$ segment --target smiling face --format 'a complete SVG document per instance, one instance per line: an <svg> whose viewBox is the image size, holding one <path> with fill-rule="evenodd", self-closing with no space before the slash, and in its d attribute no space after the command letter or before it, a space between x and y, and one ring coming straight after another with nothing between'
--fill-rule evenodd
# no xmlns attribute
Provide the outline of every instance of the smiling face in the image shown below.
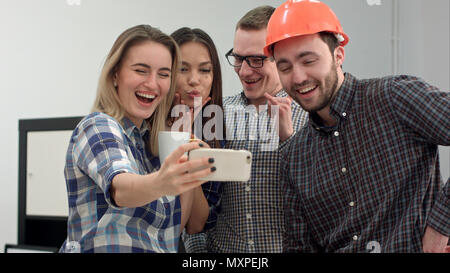
<svg viewBox="0 0 450 273"><path fill-rule="evenodd" d="M213 67L208 49L205 45L197 42L188 42L180 46L182 61L181 72L177 76L177 82L176 89L184 103L190 107L194 107L194 97L201 97L203 102L210 94L213 81Z"/></svg>
<svg viewBox="0 0 450 273"><path fill-rule="evenodd" d="M143 120L149 118L154 112L161 101L167 94L170 87L172 58L169 50L162 44L150 41L147 41L130 47L124 56L116 73L114 79L117 84L117 90L120 102L125 111L125 115L139 128L141 127Z"/></svg>
<svg viewBox="0 0 450 273"><path fill-rule="evenodd" d="M249 66L247 62L243 62L241 67L235 68L235 72L237 73L242 84L245 95L249 100L251 104L259 105L267 102L263 94L267 92L272 95L276 94L282 88L277 71L276 64L267 58L264 62L263 67L259 68L253 68ZM242 56L247 56L251 55L256 56L264 56L263 48L265 46L267 30L266 29L256 30L244 30L240 28L235 33L233 53Z"/></svg>
<svg viewBox="0 0 450 273"><path fill-rule="evenodd" d="M338 47L332 55L326 43L322 40L318 34L293 37L276 43L274 50L274 54L281 82L288 93L294 99L308 112L317 112L328 115L330 104L336 95L337 91L342 83L344 77L340 67L344 58L344 52L342 47Z"/></svg>

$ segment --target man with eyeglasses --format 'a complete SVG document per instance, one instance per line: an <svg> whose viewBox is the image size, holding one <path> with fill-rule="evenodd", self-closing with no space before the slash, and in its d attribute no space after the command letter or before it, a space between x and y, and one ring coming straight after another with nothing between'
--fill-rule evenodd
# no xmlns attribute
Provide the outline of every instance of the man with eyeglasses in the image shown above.
<svg viewBox="0 0 450 273"><path fill-rule="evenodd" d="M236 95L224 98L225 119L227 131L226 149L243 149L251 151L253 156L251 177L249 181L223 183L221 197L221 210L217 217L216 226L203 235L185 236L186 252L199 252L203 250L195 243L201 236L206 239L207 252L231 253L249 253L282 252L282 236L284 229L283 206L283 199L279 182L280 151L292 138L293 133L298 130L306 123L307 115L297 103L293 102L282 89L274 60L265 56L263 50L266 40L266 30L269 19L275 9L269 6L261 6L250 11L238 22L235 33L233 48L226 54L229 64L233 67L243 86L243 91ZM273 125L272 121L280 122L275 137L264 129ZM276 138L275 147L268 144ZM274 104L278 106L278 116L275 110Z"/></svg>

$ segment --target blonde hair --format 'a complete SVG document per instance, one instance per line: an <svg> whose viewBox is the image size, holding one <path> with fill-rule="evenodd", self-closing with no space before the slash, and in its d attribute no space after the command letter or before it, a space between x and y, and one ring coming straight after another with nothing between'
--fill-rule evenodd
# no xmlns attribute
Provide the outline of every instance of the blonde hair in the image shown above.
<svg viewBox="0 0 450 273"><path fill-rule="evenodd" d="M172 57L171 76L171 83L169 91L165 98L163 98L153 114L146 121L150 130L150 136L148 146L151 153L155 156L159 155L158 146L158 132L165 129L166 118L171 107L175 92L176 75L179 69L180 63L180 52L177 43L168 35L149 25L137 25L126 30L119 36L113 45L106 59L99 79L96 98L93 106L91 112L102 112L114 118L123 125L122 120L125 115L125 111L119 99L116 88L113 83L114 75L118 71L121 62L130 47L134 46L147 41L152 41L164 45L170 52Z"/></svg>

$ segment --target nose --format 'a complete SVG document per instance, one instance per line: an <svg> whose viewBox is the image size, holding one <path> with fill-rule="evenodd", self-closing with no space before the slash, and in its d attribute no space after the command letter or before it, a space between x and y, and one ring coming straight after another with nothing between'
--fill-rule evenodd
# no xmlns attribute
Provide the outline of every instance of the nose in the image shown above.
<svg viewBox="0 0 450 273"><path fill-rule="evenodd" d="M308 77L306 72L302 67L298 65L295 65L293 66L292 79L295 84L301 84L306 81Z"/></svg>
<svg viewBox="0 0 450 273"><path fill-rule="evenodd" d="M152 91L156 91L158 86L157 80L157 76L156 73L149 73L151 74L147 77L146 78L144 84L145 87Z"/></svg>
<svg viewBox="0 0 450 273"><path fill-rule="evenodd" d="M192 86L195 86L199 84L200 78L197 72L193 71L192 71L189 76L188 80L188 84Z"/></svg>
<svg viewBox="0 0 450 273"><path fill-rule="evenodd" d="M252 74L253 73L253 69L250 67L246 61L244 61L239 69L238 67L237 69L237 73L238 73L240 77L244 77Z"/></svg>

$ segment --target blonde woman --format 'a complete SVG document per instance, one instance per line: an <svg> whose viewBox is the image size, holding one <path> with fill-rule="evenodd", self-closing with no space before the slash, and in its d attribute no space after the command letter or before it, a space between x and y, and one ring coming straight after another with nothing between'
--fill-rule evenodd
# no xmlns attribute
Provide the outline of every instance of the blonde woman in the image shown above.
<svg viewBox="0 0 450 273"><path fill-rule="evenodd" d="M173 39L159 30L147 25L140 25L131 28L122 33L115 42L105 62L99 81L97 94L92 113L83 119L74 130L67 153L65 171L69 203L68 236L60 252L177 252L180 234L189 218L194 203L192 190L205 182L198 179L212 173L215 169L211 168L213 160L206 158L188 162L183 153L201 146L198 142L182 145L160 164L158 156L158 132L164 128L166 119L174 94L175 75L179 68L179 50ZM186 171L197 168L203 168L193 174Z"/></svg>

